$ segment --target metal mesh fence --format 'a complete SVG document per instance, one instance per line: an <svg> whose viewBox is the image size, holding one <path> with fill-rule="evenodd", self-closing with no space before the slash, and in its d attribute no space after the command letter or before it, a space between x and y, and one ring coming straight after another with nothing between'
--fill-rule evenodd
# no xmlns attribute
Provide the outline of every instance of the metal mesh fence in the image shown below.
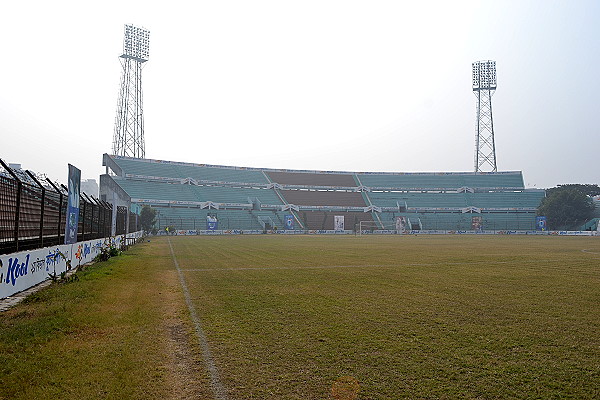
<svg viewBox="0 0 600 400"><path fill-rule="evenodd" d="M49 187L43 186L36 181L37 185L0 174L0 254L51 246L64 243L65 225L65 219L67 208L67 193L55 186ZM78 232L78 241L95 239L109 236L111 232L112 218L112 206L108 203L82 195L80 199L80 210ZM130 233L138 230L138 219L133 213L129 213L126 207L117 207L116 234L125 234L128 222Z"/></svg>

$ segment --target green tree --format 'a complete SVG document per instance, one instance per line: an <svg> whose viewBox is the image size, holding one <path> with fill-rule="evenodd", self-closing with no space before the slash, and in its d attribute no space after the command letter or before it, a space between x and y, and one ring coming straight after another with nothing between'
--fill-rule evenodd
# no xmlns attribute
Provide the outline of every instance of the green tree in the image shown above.
<svg viewBox="0 0 600 400"><path fill-rule="evenodd" d="M564 230L576 229L587 220L592 217L594 209L594 205L592 200L587 193L594 193L593 185L562 185L548 190L546 198L543 199L537 213L538 215L547 217L547 224L549 229L554 230L566 229Z"/></svg>
<svg viewBox="0 0 600 400"><path fill-rule="evenodd" d="M547 195L566 189L577 189L583 193L588 196L595 196L600 195L600 186L593 184L567 184L563 185L558 185L557 187L553 188L547 190Z"/></svg>
<svg viewBox="0 0 600 400"><path fill-rule="evenodd" d="M140 215L140 218L142 229L146 231L151 231L155 223L157 211L148 205L143 205Z"/></svg>

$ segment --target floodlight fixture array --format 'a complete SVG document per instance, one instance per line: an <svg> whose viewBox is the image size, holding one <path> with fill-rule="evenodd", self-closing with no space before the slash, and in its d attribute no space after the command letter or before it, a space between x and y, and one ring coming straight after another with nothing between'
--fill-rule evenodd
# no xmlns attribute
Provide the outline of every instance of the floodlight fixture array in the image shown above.
<svg viewBox="0 0 600 400"><path fill-rule="evenodd" d="M121 57L134 59L144 63L149 60L149 32L148 30L131 25L125 25L125 32L123 46L123 53Z"/></svg>
<svg viewBox="0 0 600 400"><path fill-rule="evenodd" d="M496 61L480 61L472 63L473 91L482 90L489 90L487 89L495 90L497 85L496 74Z"/></svg>
<svg viewBox="0 0 600 400"><path fill-rule="evenodd" d="M494 131L493 123L492 104L491 100L497 86L496 71L496 62L488 60L486 61L477 61L472 64L472 89L477 98L477 124L475 150L475 172L497 172Z"/></svg>

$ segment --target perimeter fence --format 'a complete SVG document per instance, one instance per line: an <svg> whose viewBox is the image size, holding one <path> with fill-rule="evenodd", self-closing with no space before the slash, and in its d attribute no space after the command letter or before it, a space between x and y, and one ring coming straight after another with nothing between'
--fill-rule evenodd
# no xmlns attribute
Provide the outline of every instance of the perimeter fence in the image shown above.
<svg viewBox="0 0 600 400"><path fill-rule="evenodd" d="M19 251L64 244L66 218L68 202L68 189L63 185L58 185L47 179L43 183L30 171L18 171L13 170L0 160L4 170L0 175L0 255ZM112 218L112 205L81 192L80 201L78 235L77 241L91 240L111 236ZM125 234L127 230L127 224L129 219L129 232L137 232L139 223L136 215L128 212L127 207L117 207L116 230L117 235Z"/></svg>

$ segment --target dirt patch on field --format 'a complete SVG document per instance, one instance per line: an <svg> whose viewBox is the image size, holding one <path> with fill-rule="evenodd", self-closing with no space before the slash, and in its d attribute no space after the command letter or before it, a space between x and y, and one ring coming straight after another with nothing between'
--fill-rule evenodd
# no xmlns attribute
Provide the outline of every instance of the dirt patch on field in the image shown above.
<svg viewBox="0 0 600 400"><path fill-rule="evenodd" d="M165 318L163 326L166 353L165 366L167 373L166 383L172 388L169 399L211 399L210 381L202 359L198 344L194 338L192 326L185 314L185 305L183 295L180 289L176 271L167 271L164 276L166 285L162 289L161 295Z"/></svg>

